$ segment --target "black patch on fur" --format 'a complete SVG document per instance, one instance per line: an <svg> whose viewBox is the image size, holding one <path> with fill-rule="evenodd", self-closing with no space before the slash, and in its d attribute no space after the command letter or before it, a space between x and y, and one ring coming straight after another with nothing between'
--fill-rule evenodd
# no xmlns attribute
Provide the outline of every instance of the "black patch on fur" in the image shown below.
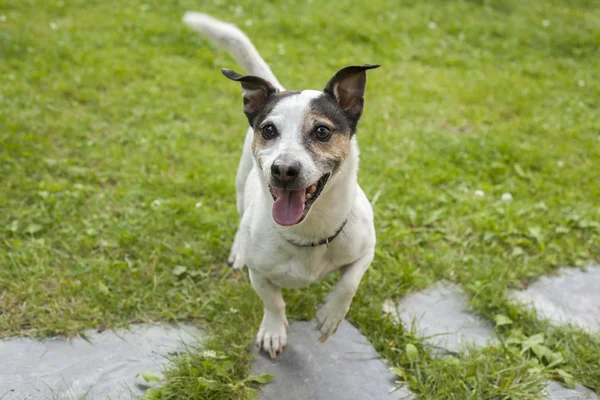
<svg viewBox="0 0 600 400"><path fill-rule="evenodd" d="M301 93L301 91L293 91L283 91L274 93L268 96L265 105L260 112L255 115L251 121L249 117L250 126L254 129L257 130L266 117L271 113L278 103L287 98Z"/></svg>
<svg viewBox="0 0 600 400"><path fill-rule="evenodd" d="M380 64L368 64L360 66L348 66L338 71L327 84L324 90L325 93L333 96L349 118L358 122L362 114L364 105L364 96L366 88L366 71L380 67Z"/></svg>
<svg viewBox="0 0 600 400"><path fill-rule="evenodd" d="M310 105L310 111L316 114L319 114L333 122L337 131L344 132L349 132L351 136L354 135L358 121L358 119L354 119L348 116L339 105L333 95L324 92L322 95L311 100Z"/></svg>
<svg viewBox="0 0 600 400"><path fill-rule="evenodd" d="M250 75L243 76L235 71L228 69L222 69L223 75L232 80L240 83L242 88L244 108L244 112L250 124L254 120L266 103L268 97L278 92L277 89L269 82L261 77Z"/></svg>
<svg viewBox="0 0 600 400"><path fill-rule="evenodd" d="M309 113L322 116L333 123L332 135L349 135L350 139L355 133L358 120L350 117L339 105L334 96L324 92L323 94L316 98L312 99L309 105ZM336 173L342 166L343 160L332 158L323 158L322 154L316 150L321 143L314 137L314 130L319 124L314 126L310 126L307 132L304 132L303 138L305 148L309 153L314 162L318 165L321 171L331 171L332 175Z"/></svg>

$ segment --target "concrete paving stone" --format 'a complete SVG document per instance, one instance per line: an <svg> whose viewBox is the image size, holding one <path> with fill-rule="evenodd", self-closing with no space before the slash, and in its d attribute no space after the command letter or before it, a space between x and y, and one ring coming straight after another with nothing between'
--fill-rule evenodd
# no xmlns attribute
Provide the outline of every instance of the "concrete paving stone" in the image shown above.
<svg viewBox="0 0 600 400"><path fill-rule="evenodd" d="M395 385L393 375L364 336L348 322L344 321L336 332L325 344L318 341L319 335L313 322L292 322L288 330L288 344L283 353L273 360L264 352L255 355L252 373L270 373L275 375L275 379L263 387L263 391L259 394L259 398L265 400L295 400L299 399L322 400L342 399L347 400L376 400L413 399L412 394L405 388L389 393Z"/></svg>
<svg viewBox="0 0 600 400"><path fill-rule="evenodd" d="M513 298L536 309L539 314L556 324L567 324L571 323L593 333L600 333L600 266L592 266L584 270L573 268L564 268L556 275L543 277L533 283L526 290L510 292Z"/></svg>
<svg viewBox="0 0 600 400"><path fill-rule="evenodd" d="M178 326L147 325L141 324L129 328L99 333L92 331L85 332L86 339L79 337L68 340L58 338L41 340L35 340L27 338L12 338L0 342L0 390L1 400L46 399L74 399L89 393L86 398L101 399L127 399L143 393L144 385L143 379L134 377L139 373L149 371L160 373L167 361L166 356L185 349L185 344L194 345L199 343L201 331L189 325Z"/></svg>
<svg viewBox="0 0 600 400"><path fill-rule="evenodd" d="M594 392L587 388L579 384L577 384L575 389L570 389L566 388L559 383L554 381L549 381L546 387L547 396L546 399L551 400L599 400L599 397Z"/></svg>
<svg viewBox="0 0 600 400"><path fill-rule="evenodd" d="M462 346L469 344L480 346L486 346L495 342L494 332L491 324L469 312L467 304L467 297L458 287L449 282L441 281L432 287L405 297L398 303L395 315L401 319L407 326L411 326L414 322L420 335L427 338L426 341L431 345L449 352L459 352Z"/></svg>

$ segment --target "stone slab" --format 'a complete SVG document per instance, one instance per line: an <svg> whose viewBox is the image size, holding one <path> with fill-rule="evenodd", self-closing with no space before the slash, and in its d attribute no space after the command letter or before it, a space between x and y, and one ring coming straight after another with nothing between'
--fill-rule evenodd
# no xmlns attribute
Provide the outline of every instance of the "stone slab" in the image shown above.
<svg viewBox="0 0 600 400"><path fill-rule="evenodd" d="M143 379L134 377L139 373L149 371L160 373L167 361L166 356L185 349L184 343L192 345L199 343L200 332L192 326L175 326L144 325L140 324L129 328L99 333L92 331L85 332L86 339L77 337L70 340L58 339L35 340L27 338L16 338L0 341L0 395L1 400L44 399L72 399L79 398L87 393L87 398L100 399L128 399L143 393L145 387Z"/></svg>
<svg viewBox="0 0 600 400"><path fill-rule="evenodd" d="M590 332L600 333L600 266L593 266L584 270L572 268L561 270L558 275L543 277L529 286L525 291L514 291L510 294L517 300L535 308L540 315L547 318L555 324L574 324Z"/></svg>
<svg viewBox="0 0 600 400"><path fill-rule="evenodd" d="M288 330L288 344L283 353L279 355L276 360L271 360L266 353L255 354L252 373L270 373L275 375L275 379L264 387L259 396L261 400L293 400L300 399L323 400L341 399L348 400L378 400L413 399L413 395L404 387L390 394L390 390L395 387L394 376L388 369L364 336L348 322L344 321L336 332L325 344L318 341L319 335L312 322L292 322Z"/></svg>
<svg viewBox="0 0 600 400"><path fill-rule="evenodd" d="M598 400L599 398L594 392L587 388L586 388L579 384L577 384L575 389L569 389L563 386L559 382L549 381L545 389L547 393L546 399L551 400Z"/></svg>
<svg viewBox="0 0 600 400"><path fill-rule="evenodd" d="M411 326L414 322L419 333L431 345L450 352L459 352L462 346L469 344L480 346L486 346L495 342L492 324L472 314L468 310L466 295L456 286L443 280L432 287L405 297L398 303L396 316L400 318L407 326Z"/></svg>

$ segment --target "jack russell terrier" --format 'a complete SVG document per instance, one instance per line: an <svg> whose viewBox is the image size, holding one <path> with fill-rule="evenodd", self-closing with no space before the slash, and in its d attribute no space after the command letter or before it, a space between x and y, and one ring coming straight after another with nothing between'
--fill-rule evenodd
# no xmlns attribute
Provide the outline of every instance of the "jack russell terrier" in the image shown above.
<svg viewBox="0 0 600 400"><path fill-rule="evenodd" d="M322 91L310 90L290 91L284 89L246 35L236 27L200 13L187 12L183 19L184 23L226 49L249 74L244 76L228 69L221 70L226 77L241 84L245 116L250 121L236 178L237 206L241 221L233 242L228 262L236 270L248 266L251 283L264 304L264 314L255 342L273 358L287 345L287 321L281 288L305 287L335 271L340 270L340 279L315 315L322 342L332 335L345 317L363 275L373 260L376 238L371 205L357 181L359 154L355 133L363 108L367 70L380 67L376 65L349 66L337 71Z"/></svg>

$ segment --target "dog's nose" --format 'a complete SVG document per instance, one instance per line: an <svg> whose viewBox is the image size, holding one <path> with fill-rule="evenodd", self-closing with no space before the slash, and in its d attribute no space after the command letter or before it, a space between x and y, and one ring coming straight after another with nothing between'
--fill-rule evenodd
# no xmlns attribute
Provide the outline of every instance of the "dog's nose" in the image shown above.
<svg viewBox="0 0 600 400"><path fill-rule="evenodd" d="M299 174L300 170L300 164L297 162L293 162L281 160L277 160L273 162L271 168L271 172L272 176L279 180L283 182L290 182L294 180Z"/></svg>

